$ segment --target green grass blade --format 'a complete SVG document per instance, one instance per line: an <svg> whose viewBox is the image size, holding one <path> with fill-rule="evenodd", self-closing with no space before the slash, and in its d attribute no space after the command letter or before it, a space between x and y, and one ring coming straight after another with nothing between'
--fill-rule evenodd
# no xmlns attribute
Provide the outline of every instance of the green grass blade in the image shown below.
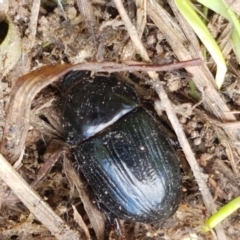
<svg viewBox="0 0 240 240"><path fill-rule="evenodd" d="M175 3L181 13L185 18L191 26L195 32L207 49L211 55L215 62L217 66L216 78L215 78L217 86L220 89L224 80L227 69L224 57L223 56L219 47L209 31L198 15L193 8L190 1L188 0L175 0Z"/></svg>
<svg viewBox="0 0 240 240"><path fill-rule="evenodd" d="M236 14L231 10L229 6L225 4L222 0L216 0L212 1L206 0L196 0L201 4L215 12L229 20L233 25L233 30L231 38L234 52L237 58L239 63L240 63L240 23L238 18Z"/></svg>
<svg viewBox="0 0 240 240"><path fill-rule="evenodd" d="M206 225L203 227L203 231L206 232L210 230L225 219L230 215L236 211L236 210L240 208L240 196L239 196L228 203L221 208L206 221Z"/></svg>

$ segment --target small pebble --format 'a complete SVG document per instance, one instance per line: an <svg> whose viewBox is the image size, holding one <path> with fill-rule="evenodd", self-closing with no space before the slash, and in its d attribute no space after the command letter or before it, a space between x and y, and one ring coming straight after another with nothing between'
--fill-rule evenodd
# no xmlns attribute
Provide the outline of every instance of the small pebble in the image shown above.
<svg viewBox="0 0 240 240"><path fill-rule="evenodd" d="M197 146L201 144L201 138L199 136L197 139L196 137L193 141L193 144Z"/></svg>

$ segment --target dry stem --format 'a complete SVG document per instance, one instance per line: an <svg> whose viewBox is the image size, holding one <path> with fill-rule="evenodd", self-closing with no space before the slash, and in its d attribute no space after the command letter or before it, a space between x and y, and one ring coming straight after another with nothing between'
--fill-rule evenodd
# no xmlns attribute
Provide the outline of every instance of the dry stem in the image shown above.
<svg viewBox="0 0 240 240"><path fill-rule="evenodd" d="M24 204L35 216L57 239L62 240L78 240L81 238L77 232L71 230L67 224L51 209L47 203L43 201L39 195L32 189L30 187L28 184L15 170L4 157L0 153L0 175L3 180L14 192L18 197Z"/></svg>
<svg viewBox="0 0 240 240"><path fill-rule="evenodd" d="M199 186L199 190L201 191L204 203L210 214L214 213L216 211L216 207L211 194L206 183L202 178L200 169L196 160L189 144L180 124L178 120L175 112L168 97L161 84L157 77L157 74L153 72L149 72L149 76L153 79L153 86L158 94L162 101L162 105L167 113L169 119L174 129L179 141L181 146L190 165ZM140 39L136 33L137 32L134 26L130 21L124 8L121 0L114 0L116 6L127 29L129 35L142 57L145 61L149 61L149 57L146 55L146 51ZM151 14L155 13L155 10L151 4L154 2L155 5L159 5L153 0L149 0L147 10L150 18ZM219 225L217 232L219 239L227 239L223 231ZM169 24L161 23L164 25L169 29ZM176 47L179 43L175 43Z"/></svg>

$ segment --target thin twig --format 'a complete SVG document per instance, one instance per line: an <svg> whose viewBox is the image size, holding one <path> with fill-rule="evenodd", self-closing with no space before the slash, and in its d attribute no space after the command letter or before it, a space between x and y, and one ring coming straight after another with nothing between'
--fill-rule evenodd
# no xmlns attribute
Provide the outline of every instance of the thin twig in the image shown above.
<svg viewBox="0 0 240 240"><path fill-rule="evenodd" d="M176 69L194 64L194 65L202 63L200 59L195 60L188 61L181 63L177 63L165 65L142 65L138 63L134 65L118 64L110 62L100 63L89 63L73 65L63 64L52 66L47 66L43 67L23 76L16 81L9 102L3 136L1 146L1 153L6 157L10 159L12 164L19 158L21 151L24 147L29 126L30 107L32 101L38 92L39 92L44 88L55 81L59 80L63 75L72 70L86 70L98 72L142 71L156 70L160 71Z"/></svg>
<svg viewBox="0 0 240 240"><path fill-rule="evenodd" d="M129 17L127 14L126 10L125 10L121 0L114 0L114 2L124 23L126 27L130 37L132 40L138 52L146 62L150 62L151 61L150 58L149 58L146 50L142 44L137 31L135 27L131 22Z"/></svg>
<svg viewBox="0 0 240 240"><path fill-rule="evenodd" d="M47 203L42 200L42 199L15 170L4 157L0 153L0 176L5 183L9 186L22 202L29 210L30 212L34 214L37 219L59 240L79 240L80 238L78 233L70 229L68 225L51 209Z"/></svg>
<svg viewBox="0 0 240 240"><path fill-rule="evenodd" d="M92 239L90 235L89 230L78 211L74 205L72 205L74 219L78 224L82 230L85 234L86 238L86 240L90 240Z"/></svg>
<svg viewBox="0 0 240 240"><path fill-rule="evenodd" d="M216 211L216 207L211 194L206 183L202 178L201 174L200 169L196 160L182 128L179 122L175 112L169 99L160 82L157 77L157 74L153 72L148 72L149 76L153 79L152 83L161 100L163 101L163 106L165 110L177 136L180 144L190 165L195 177L198 184L206 207L211 214ZM116 6L121 16L127 30L133 42L144 60L150 60L148 56L146 56L146 51L140 39L136 33L137 32L134 26L130 21L124 8L121 0L114 0ZM224 233L219 226L220 232L218 232L218 236L222 236L225 239Z"/></svg>
<svg viewBox="0 0 240 240"><path fill-rule="evenodd" d="M90 0L77 0L77 4L81 14L82 14L85 19L87 26L91 34L96 51L97 50L99 42L99 37L98 28L99 30L98 24L95 17L92 5L92 1Z"/></svg>
<svg viewBox="0 0 240 240"><path fill-rule="evenodd" d="M84 208L88 216L91 223L92 227L94 230L98 240L103 240L104 238L104 228L106 220L105 217L104 213L98 209L96 205L93 203L91 198L89 197L88 188L84 187L85 185L83 184L85 184L79 176L74 168L67 158L64 158L64 171L66 175L68 180L71 184L75 186L79 194L79 196L84 205Z"/></svg>
<svg viewBox="0 0 240 240"><path fill-rule="evenodd" d="M37 31L38 17L39 14L41 1L39 0L33 0L32 4L31 13L30 21L28 31L29 29L29 36L28 40L30 40L30 42L28 42L28 49L31 50L35 43L35 39Z"/></svg>

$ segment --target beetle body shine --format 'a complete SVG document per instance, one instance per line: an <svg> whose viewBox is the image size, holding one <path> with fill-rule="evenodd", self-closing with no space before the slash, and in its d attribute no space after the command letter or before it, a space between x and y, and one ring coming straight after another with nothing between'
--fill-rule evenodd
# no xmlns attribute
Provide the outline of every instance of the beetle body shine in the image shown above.
<svg viewBox="0 0 240 240"><path fill-rule="evenodd" d="M73 151L80 168L101 204L109 211L117 217L133 221L150 223L163 221L173 215L177 209L181 198L181 179L179 163L172 145L168 137L161 127L160 123L139 104L139 100L133 88L128 84L116 77L96 76L92 78L85 72L72 72L62 79L62 85L65 92L63 99L63 122L67 140Z"/></svg>

